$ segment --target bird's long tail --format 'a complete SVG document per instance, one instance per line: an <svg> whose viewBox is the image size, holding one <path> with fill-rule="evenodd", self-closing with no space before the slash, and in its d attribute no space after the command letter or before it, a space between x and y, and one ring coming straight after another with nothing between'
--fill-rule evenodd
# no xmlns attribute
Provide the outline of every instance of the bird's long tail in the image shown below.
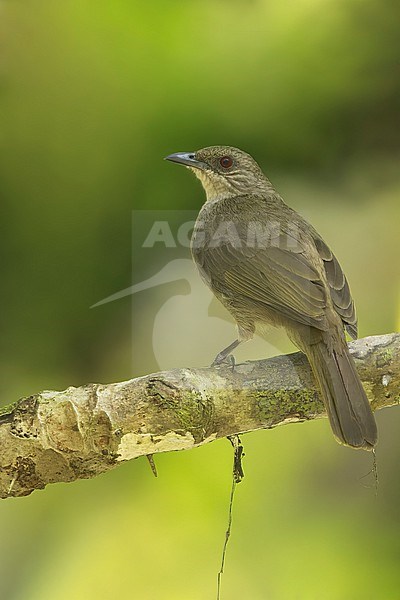
<svg viewBox="0 0 400 600"><path fill-rule="evenodd" d="M309 346L306 351L314 374L320 387L332 430L336 438L341 443L356 448L372 450L377 442L377 427L372 411L344 338L330 349L324 340Z"/></svg>

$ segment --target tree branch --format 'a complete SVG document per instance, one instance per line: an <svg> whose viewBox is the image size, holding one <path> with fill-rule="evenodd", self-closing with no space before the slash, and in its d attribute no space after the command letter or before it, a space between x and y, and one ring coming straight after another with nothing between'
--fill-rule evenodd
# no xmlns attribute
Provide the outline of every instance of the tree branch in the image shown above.
<svg viewBox="0 0 400 600"><path fill-rule="evenodd" d="M115 384L91 384L76 388L71 387L62 392L46 391L24 398L0 411L0 498L23 496L50 483L66 482L93 477L116 466L122 462L146 455L192 448L226 436L326 416L304 354L296 353L266 360L243 363L233 368L227 367L196 369L183 369L157 373ZM400 403L400 333L366 338L349 344L368 396L374 410Z"/></svg>

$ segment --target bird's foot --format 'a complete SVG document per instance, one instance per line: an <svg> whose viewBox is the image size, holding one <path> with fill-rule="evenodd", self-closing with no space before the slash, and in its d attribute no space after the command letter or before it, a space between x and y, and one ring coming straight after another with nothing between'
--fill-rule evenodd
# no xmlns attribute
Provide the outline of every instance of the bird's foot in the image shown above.
<svg viewBox="0 0 400 600"><path fill-rule="evenodd" d="M210 367L214 367L223 365L230 366L232 369L233 372L236 362L234 357L231 353L227 355L222 352L220 352L215 358Z"/></svg>
<svg viewBox="0 0 400 600"><path fill-rule="evenodd" d="M217 354L211 366L212 367L218 366L223 364L227 364L232 367L233 371L235 364L235 360L231 352L240 344L240 340L236 340Z"/></svg>

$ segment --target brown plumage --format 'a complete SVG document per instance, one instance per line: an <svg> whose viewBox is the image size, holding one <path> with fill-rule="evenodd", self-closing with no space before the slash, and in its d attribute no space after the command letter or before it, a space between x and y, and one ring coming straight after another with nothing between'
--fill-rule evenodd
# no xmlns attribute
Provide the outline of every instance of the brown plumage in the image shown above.
<svg viewBox="0 0 400 600"><path fill-rule="evenodd" d="M235 318L238 328L238 339L219 354L215 362L219 362L242 341L251 339L256 330L263 335L266 325L283 326L294 343L307 355L322 395L334 435L340 443L356 448L372 449L378 440L375 420L346 343L344 329L354 338L357 334L357 319L347 280L336 258L316 231L297 213L285 204L251 156L235 148L223 146L214 146L191 153L178 153L171 155L167 159L187 165L200 179L208 197L198 216L192 239L192 255L205 282Z"/></svg>

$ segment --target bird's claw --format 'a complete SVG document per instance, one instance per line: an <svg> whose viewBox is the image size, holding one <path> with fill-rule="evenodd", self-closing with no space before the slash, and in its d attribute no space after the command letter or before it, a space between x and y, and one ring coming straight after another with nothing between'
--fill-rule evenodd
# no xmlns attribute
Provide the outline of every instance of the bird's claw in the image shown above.
<svg viewBox="0 0 400 600"><path fill-rule="evenodd" d="M211 367L221 366L222 365L226 365L231 367L233 372L236 362L234 357L232 354L224 355L223 353L219 353L214 360L211 365Z"/></svg>

